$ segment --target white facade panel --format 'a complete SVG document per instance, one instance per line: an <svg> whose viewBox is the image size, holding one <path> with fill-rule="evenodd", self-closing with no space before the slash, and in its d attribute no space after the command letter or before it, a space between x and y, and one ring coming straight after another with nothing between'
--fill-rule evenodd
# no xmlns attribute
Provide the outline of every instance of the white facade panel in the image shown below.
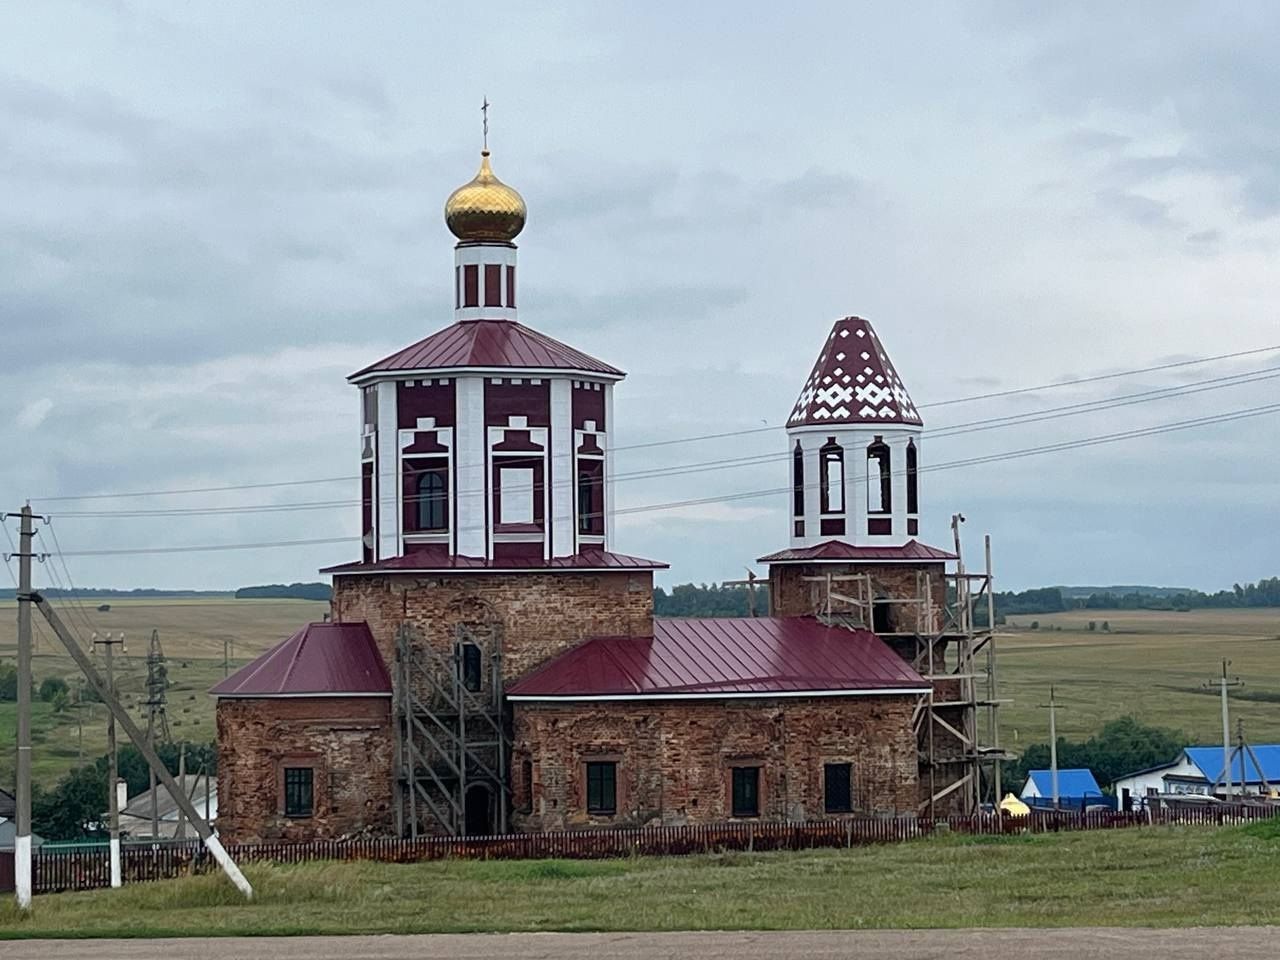
<svg viewBox="0 0 1280 960"><path fill-rule="evenodd" d="M567 556L576 552L576 527L574 510L575 477L574 454L574 428L572 420L572 381L565 378L553 378L550 382L550 459L551 481L550 511L548 519L550 534L550 557Z"/></svg>
<svg viewBox="0 0 1280 960"><path fill-rule="evenodd" d="M454 495L456 524L456 553L466 556L487 557L489 543L487 513L489 499L483 377L459 377L456 381L456 454L457 460L456 487Z"/></svg>
<svg viewBox="0 0 1280 960"><path fill-rule="evenodd" d="M377 434L375 472L376 559L387 559L401 554L401 525L400 521L401 481L397 401L397 384L393 381L382 381L376 385L377 395Z"/></svg>

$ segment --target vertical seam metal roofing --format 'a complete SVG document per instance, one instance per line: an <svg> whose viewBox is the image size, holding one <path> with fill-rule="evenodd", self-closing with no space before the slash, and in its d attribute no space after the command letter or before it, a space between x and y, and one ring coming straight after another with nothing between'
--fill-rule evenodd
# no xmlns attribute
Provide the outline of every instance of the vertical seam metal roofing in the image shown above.
<svg viewBox="0 0 1280 960"><path fill-rule="evenodd" d="M386 696L391 694L390 676L366 623L325 623L310 623L288 639L267 651L209 690L212 695L219 697Z"/></svg>
<svg viewBox="0 0 1280 960"><path fill-rule="evenodd" d="M555 658L509 687L508 695L520 698L543 698L605 696L652 696L769 694L816 692L926 691L930 685L876 635L868 631L828 627L811 617L789 618L704 618L656 620L652 638L595 637Z"/></svg>
<svg viewBox="0 0 1280 960"><path fill-rule="evenodd" d="M439 369L466 367L485 368L517 368L578 370L614 378L626 376L622 371L533 329L511 320L473 320L458 322L402 349L350 375L347 380L355 380L381 372Z"/></svg>

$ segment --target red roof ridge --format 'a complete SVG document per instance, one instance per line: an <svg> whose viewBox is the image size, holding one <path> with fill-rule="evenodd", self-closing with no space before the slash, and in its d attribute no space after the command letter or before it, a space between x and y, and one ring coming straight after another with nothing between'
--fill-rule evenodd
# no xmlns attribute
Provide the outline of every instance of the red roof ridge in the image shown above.
<svg viewBox="0 0 1280 960"><path fill-rule="evenodd" d="M921 542L914 538L901 545L855 545L839 539L830 539L811 546L788 548L757 558L758 563L845 562L945 562L957 559L956 554Z"/></svg>

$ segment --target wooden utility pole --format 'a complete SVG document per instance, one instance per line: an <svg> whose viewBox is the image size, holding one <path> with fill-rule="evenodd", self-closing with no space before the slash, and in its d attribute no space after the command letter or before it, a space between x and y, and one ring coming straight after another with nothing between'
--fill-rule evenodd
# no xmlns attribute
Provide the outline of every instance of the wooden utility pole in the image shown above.
<svg viewBox="0 0 1280 960"><path fill-rule="evenodd" d="M113 713L109 712L107 732L109 813L110 883L112 888L121 887L121 856L119 830L118 763L115 718ZM124 653L124 634L120 633L113 639L109 633L101 638L94 634L92 641L95 646L102 645L105 649L105 662L106 684L111 697L115 696L113 668L114 647L119 644Z"/></svg>
<svg viewBox="0 0 1280 960"><path fill-rule="evenodd" d="M748 569L747 574L747 578L742 580L723 581L722 586L746 586L748 591L748 616L754 618L758 616L758 612L756 598L756 586L758 578L753 570Z"/></svg>
<svg viewBox="0 0 1280 960"><path fill-rule="evenodd" d="M1223 658L1221 677L1206 683L1207 687L1217 686L1220 690L1221 702L1222 742L1223 772L1221 776L1225 779L1225 799L1230 800L1233 794L1232 754L1230 736L1228 701L1228 688L1245 686L1239 677L1228 677L1228 671L1231 661ZM1244 789L1242 768L1242 780L1241 791L1243 795Z"/></svg>
<svg viewBox="0 0 1280 960"><path fill-rule="evenodd" d="M76 663L95 691L101 697L114 718L121 726L191 823L214 859L246 898L252 898L252 887L226 851L215 833L165 767L133 719L111 692L104 680L50 604L40 594L32 593L30 598L50 625L55 635Z"/></svg>
<svg viewBox="0 0 1280 960"><path fill-rule="evenodd" d="M31 830L31 737L32 577L34 522L36 518L28 503L17 515L20 521L18 554L19 576L17 595L17 711L16 732L17 746L16 769L16 795L14 856L16 901L19 909L24 911L30 909L32 890ZM15 515L6 513L0 520L4 522Z"/></svg>

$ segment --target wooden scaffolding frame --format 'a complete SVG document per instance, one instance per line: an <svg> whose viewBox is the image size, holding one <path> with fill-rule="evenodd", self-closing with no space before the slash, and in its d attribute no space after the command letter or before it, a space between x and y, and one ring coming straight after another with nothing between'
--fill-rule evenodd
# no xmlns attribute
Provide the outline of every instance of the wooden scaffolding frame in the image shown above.
<svg viewBox="0 0 1280 960"><path fill-rule="evenodd" d="M885 597L871 573L827 574L803 578L823 585L816 615L826 623L853 629L869 629L890 641L914 641L912 665L933 687L917 706L913 716L922 776L928 777L928 797L920 803L919 813L933 816L939 802L957 791L963 791L963 810L967 815L979 811L985 793L997 810L1003 793L1001 761L1017 759L1000 747L999 706L1010 701L999 698L991 544L989 535L984 538L985 566L981 573L967 572L961 550L957 517L953 519L956 556L955 571L942 573L947 595L938 604L933 595L933 579L923 571L917 572L914 596ZM876 609L882 605L906 607L915 611L915 629L876 630ZM959 755L945 755L937 748L939 731L962 745ZM973 613L978 604L985 604L986 626L977 627ZM954 700L937 697L939 680L955 690Z"/></svg>

